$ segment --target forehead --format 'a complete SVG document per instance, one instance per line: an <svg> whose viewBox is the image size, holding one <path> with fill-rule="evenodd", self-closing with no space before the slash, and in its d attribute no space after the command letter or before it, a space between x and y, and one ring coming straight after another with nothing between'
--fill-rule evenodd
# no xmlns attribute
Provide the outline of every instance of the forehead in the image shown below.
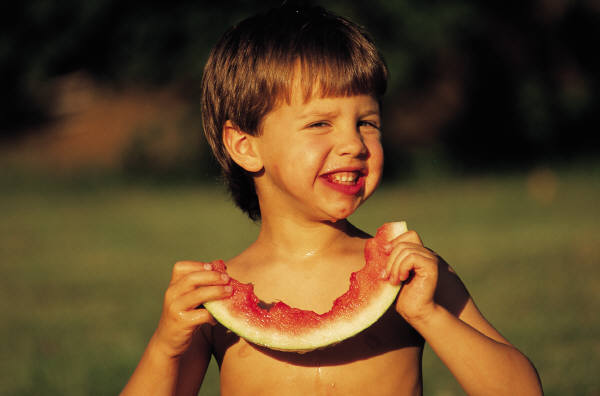
<svg viewBox="0 0 600 396"><path fill-rule="evenodd" d="M277 120L277 122L282 122L295 121L302 122L316 118L336 119L346 117L377 117L380 115L379 108L379 104L373 96L369 95L325 96L315 94L306 100L300 91L300 93L292 96L292 100L289 102L284 101L267 114L262 121L271 120Z"/></svg>
<svg viewBox="0 0 600 396"><path fill-rule="evenodd" d="M336 78L329 73L324 72L321 69L313 70L301 67L297 64L288 83L278 92L275 101L275 107L285 103L289 105L306 105L318 99L330 99L357 96L371 96L373 100L377 101L375 94L364 87L357 86L344 79Z"/></svg>

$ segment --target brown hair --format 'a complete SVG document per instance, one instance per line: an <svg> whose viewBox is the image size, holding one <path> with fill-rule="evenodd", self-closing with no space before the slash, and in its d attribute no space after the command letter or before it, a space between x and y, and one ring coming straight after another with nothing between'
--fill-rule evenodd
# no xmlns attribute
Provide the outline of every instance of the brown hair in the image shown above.
<svg viewBox="0 0 600 396"><path fill-rule="evenodd" d="M366 32L358 25L318 7L301 8L285 5L267 12L247 19L228 30L212 50L204 70L202 85L202 115L205 134L215 156L222 168L228 188L236 204L254 220L260 219L260 210L252 176L236 164L230 157L222 141L223 124L228 120L248 134L259 135L261 119L283 100L290 103L292 78L299 70L300 83L305 99L309 100L315 93L324 97L363 94L373 95L380 103L386 89L388 71L383 59Z"/></svg>

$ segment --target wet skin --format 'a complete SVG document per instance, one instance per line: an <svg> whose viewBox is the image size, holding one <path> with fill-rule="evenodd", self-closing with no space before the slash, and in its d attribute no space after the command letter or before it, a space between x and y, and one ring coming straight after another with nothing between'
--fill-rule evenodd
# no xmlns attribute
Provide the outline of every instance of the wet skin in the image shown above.
<svg viewBox="0 0 600 396"><path fill-rule="evenodd" d="M259 394L296 395L344 395L355 394L360 389L360 394L394 395L398 394L421 395L421 377L420 364L423 340L391 307L382 318L371 327L351 338L333 346L303 354L270 350L247 342L220 325L202 327L202 333L212 345L214 354L221 370L221 391L223 395ZM315 260L303 261L303 267L311 269L312 275L305 278L300 289L275 283L270 280L284 275L278 271L285 271L289 278L291 272L298 271L296 263L284 265L272 264L268 269L260 265L243 265L239 258L228 263L231 276L242 281L252 279L259 297L270 302L272 296L278 296L293 305L319 312L327 311L333 300L347 289L349 274L362 267L364 238L352 237L345 248L340 261L335 266Z"/></svg>

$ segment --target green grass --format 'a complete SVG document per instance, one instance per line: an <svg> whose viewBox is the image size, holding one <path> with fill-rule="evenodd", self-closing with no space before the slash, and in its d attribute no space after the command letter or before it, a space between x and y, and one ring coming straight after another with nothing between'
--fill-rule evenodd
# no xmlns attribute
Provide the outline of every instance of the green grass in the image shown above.
<svg viewBox="0 0 600 396"><path fill-rule="evenodd" d="M191 187L129 186L117 183L90 183L85 189L69 183L52 181L23 183L5 175L1 177L0 202L3 213L0 225L0 338L0 395L116 395L132 372L159 317L163 293L169 279L172 263L181 259L207 260L231 257L254 239L258 229L235 209L220 188L210 185ZM460 274L482 310L498 329L533 360L541 375L547 395L596 395L600 393L600 270L600 174L598 165L557 170L557 191L552 201L538 202L528 192L526 175L513 174L502 176L423 181L382 187L353 218L354 222L371 233L384 221L406 219L411 227L419 231L425 243L446 258ZM424 359L425 392L430 395L463 394L449 373L428 349ZM200 394L218 395L218 374L213 364Z"/></svg>

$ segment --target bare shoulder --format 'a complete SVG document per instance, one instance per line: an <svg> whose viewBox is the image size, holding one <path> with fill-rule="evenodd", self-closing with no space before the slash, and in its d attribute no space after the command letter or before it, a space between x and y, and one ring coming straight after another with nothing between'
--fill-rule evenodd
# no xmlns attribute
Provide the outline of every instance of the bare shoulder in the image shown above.
<svg viewBox="0 0 600 396"><path fill-rule="evenodd" d="M248 277L248 273L251 273L259 269L260 265L265 264L264 255L261 255L260 247L258 249L255 245L251 245L233 257L225 260L228 274L235 279L242 281Z"/></svg>
<svg viewBox="0 0 600 396"><path fill-rule="evenodd" d="M439 257L438 272L438 285L436 291L435 298L436 302L455 316L487 336L501 343L510 344L494 327L484 316L475 303L474 299L468 291L463 282L455 271L445 260Z"/></svg>
<svg viewBox="0 0 600 396"><path fill-rule="evenodd" d="M437 303L441 305L451 313L456 316L459 317L462 312L471 298L471 297L461 279L451 266L442 258L438 256L438 284L436 290L435 299Z"/></svg>

